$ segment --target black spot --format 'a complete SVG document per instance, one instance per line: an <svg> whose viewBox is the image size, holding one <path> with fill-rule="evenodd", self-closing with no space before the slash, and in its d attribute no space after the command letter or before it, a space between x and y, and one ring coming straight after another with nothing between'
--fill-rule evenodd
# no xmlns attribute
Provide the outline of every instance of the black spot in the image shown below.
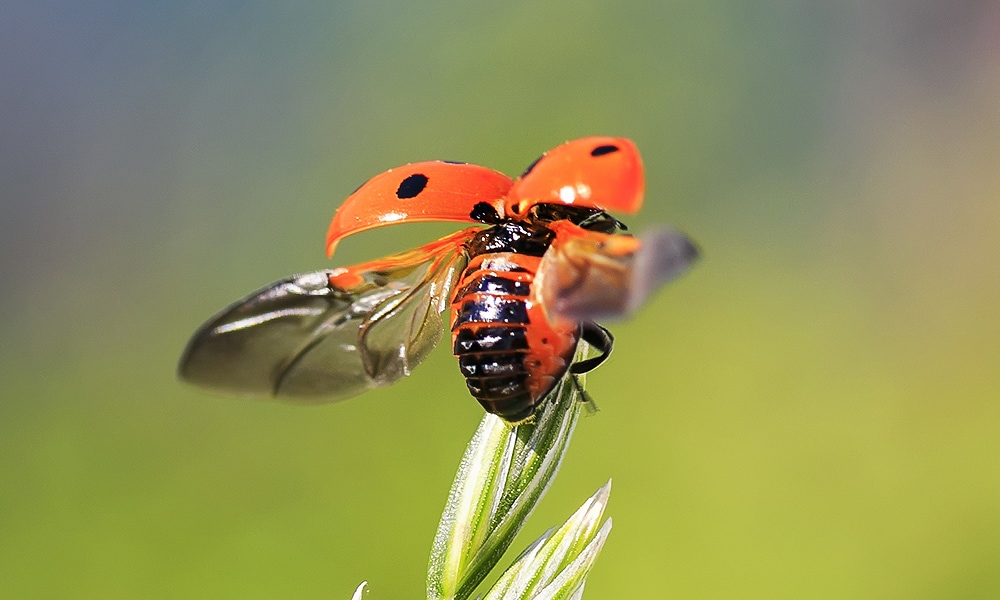
<svg viewBox="0 0 1000 600"><path fill-rule="evenodd" d="M543 157L544 159L545 153L537 158L524 170L520 176L520 178L523 178L529 174L534 168Z"/></svg>
<svg viewBox="0 0 1000 600"><path fill-rule="evenodd" d="M459 165L468 164L464 161L446 160L442 160L443 163Z"/></svg>
<svg viewBox="0 0 1000 600"><path fill-rule="evenodd" d="M595 148L591 151L591 156L597 157L619 151L618 147L614 145L602 145Z"/></svg>
<svg viewBox="0 0 1000 600"><path fill-rule="evenodd" d="M425 175L417 173L409 176L401 182L396 193L398 199L405 199L414 198L424 190L429 180Z"/></svg>

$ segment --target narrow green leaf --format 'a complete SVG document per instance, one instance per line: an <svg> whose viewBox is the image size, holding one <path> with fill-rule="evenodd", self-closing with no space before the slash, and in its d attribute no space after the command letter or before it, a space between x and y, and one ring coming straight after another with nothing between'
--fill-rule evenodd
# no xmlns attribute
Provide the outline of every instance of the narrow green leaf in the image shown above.
<svg viewBox="0 0 1000 600"><path fill-rule="evenodd" d="M547 489L562 462L580 412L579 391L567 377L556 386L533 423L511 426L492 414L485 416L465 452L453 485L433 544L428 573L428 599L436 600L468 598L499 560ZM581 352L587 351L582 343Z"/></svg>
<svg viewBox="0 0 1000 600"><path fill-rule="evenodd" d="M598 529L610 492L610 481L584 503L557 531L549 530L533 543L504 574L486 596L485 600L569 599L579 597L588 574L611 529L612 523L609 519Z"/></svg>

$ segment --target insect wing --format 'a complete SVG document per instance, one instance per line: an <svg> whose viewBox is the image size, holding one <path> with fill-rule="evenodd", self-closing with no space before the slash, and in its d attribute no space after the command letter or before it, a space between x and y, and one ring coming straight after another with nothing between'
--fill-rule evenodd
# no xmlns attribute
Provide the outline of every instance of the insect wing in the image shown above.
<svg viewBox="0 0 1000 600"><path fill-rule="evenodd" d="M330 402L345 399L371 388L389 385L410 372L440 340L443 328L440 314L449 304L451 291L468 258L458 245L439 243L432 254L419 249L349 268L308 273L281 280L235 303L204 324L191 339L180 361L179 374L182 379L200 386L251 397L274 397L308 403Z"/></svg>
<svg viewBox="0 0 1000 600"><path fill-rule="evenodd" d="M505 205L506 215L525 214L530 207L540 203L566 204L634 214L641 207L644 191L644 173L640 154L635 144L626 138L604 137L587 137L565 143L543 154L515 181Z"/></svg>
<svg viewBox="0 0 1000 600"><path fill-rule="evenodd" d="M625 316L640 307L649 295L665 283L682 273L698 256L697 247L684 233L666 228L655 229L639 238L623 235L611 235L582 229L566 221L552 224L557 236L540 263L536 279L542 304L549 313L578 321L584 321Z"/></svg>
<svg viewBox="0 0 1000 600"><path fill-rule="evenodd" d="M502 201L510 189L513 181L506 175L478 165L440 161L428 161L391 169L370 179L349 196L334 215L327 233L327 254L331 257L338 242L346 236L369 229L402 222L443 221L476 222L470 215L477 203L485 202L501 211Z"/></svg>

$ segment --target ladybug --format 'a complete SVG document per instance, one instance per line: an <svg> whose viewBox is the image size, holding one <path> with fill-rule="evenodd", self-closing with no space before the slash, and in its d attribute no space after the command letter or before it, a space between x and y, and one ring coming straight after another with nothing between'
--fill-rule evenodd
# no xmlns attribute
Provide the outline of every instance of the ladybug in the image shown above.
<svg viewBox="0 0 1000 600"><path fill-rule="evenodd" d="M645 191L641 154L628 138L588 137L564 143L536 159L516 180L486 167L447 161L417 162L376 175L350 195L331 220L326 240L327 256L332 256L338 242L348 235L390 224L425 221L456 221L476 224L420 247L357 265L290 276L235 302L201 326L191 338L179 363L179 378L200 386L241 395L316 403L346 399L371 388L388 385L411 373L442 337L441 312L449 309L453 350L470 392L486 410L513 424L528 421L557 382L568 375L582 392L577 377L604 362L612 351L613 336L594 320L628 314L662 283L683 271L699 254L687 235L661 228L641 238L621 233L627 228L606 211L637 212ZM596 356L572 363L581 339L598 352Z"/></svg>

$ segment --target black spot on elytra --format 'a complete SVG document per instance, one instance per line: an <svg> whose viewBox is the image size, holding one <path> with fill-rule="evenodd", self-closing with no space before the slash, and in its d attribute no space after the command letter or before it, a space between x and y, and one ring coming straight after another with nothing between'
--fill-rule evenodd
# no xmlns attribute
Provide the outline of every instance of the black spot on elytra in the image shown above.
<svg viewBox="0 0 1000 600"><path fill-rule="evenodd" d="M468 164L464 161L446 160L442 160L443 163L459 165Z"/></svg>
<svg viewBox="0 0 1000 600"><path fill-rule="evenodd" d="M396 193L397 198L402 199L407 199L414 198L424 190L428 182L428 178L424 174L417 173L409 176L400 183Z"/></svg>
<svg viewBox="0 0 1000 600"><path fill-rule="evenodd" d="M601 156L615 152L619 151L618 147L614 145L601 145L593 149L590 154L595 157Z"/></svg>
<svg viewBox="0 0 1000 600"><path fill-rule="evenodd" d="M523 178L529 174L534 168L543 157L544 159L545 153L537 158L524 170L520 176L520 178Z"/></svg>

